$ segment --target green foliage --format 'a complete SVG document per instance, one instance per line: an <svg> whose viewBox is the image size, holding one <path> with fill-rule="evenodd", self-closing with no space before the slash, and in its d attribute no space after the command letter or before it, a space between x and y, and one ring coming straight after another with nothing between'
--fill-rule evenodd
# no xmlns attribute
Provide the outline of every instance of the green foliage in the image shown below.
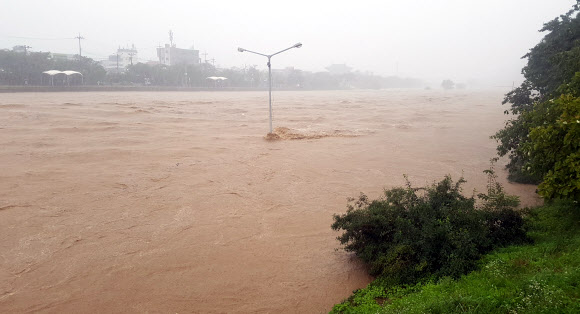
<svg viewBox="0 0 580 314"><path fill-rule="evenodd" d="M84 82L86 84L92 84L96 85L98 81L104 82L106 76L106 72L100 63L90 58L85 57L81 57L80 61L78 60L53 60L52 69L63 70L70 70L77 71L83 74Z"/></svg>
<svg viewBox="0 0 580 314"><path fill-rule="evenodd" d="M543 175L543 181L539 187L539 194L548 199L557 198L568 198L580 200L580 98L567 94L556 99L536 104L533 110L523 114L522 119L528 121L530 126L529 142L522 146L522 151L526 153L529 157L524 170L534 175Z"/></svg>
<svg viewBox="0 0 580 314"><path fill-rule="evenodd" d="M502 185L497 180L497 176L495 173L495 164L498 159L493 157L490 162L490 168L483 171L488 176L487 193L481 193L477 196L483 201L479 208L487 212L501 212L507 210L511 210L515 208L519 205L519 197L507 194L506 194Z"/></svg>
<svg viewBox="0 0 580 314"><path fill-rule="evenodd" d="M388 296L389 294L386 288L379 284L371 284L365 289L357 290L348 300L342 303L335 305L331 312L332 313L375 313L381 310L383 302L388 302Z"/></svg>
<svg viewBox="0 0 580 314"><path fill-rule="evenodd" d="M414 285L390 285L379 278L363 289L358 290L349 298L340 304L335 305L331 313L576 313L580 311L580 206L570 201L561 201L527 212L526 224L530 227L530 235L536 242L532 245L513 246L499 249L492 253L483 257L478 270L456 280L447 277Z"/></svg>
<svg viewBox="0 0 580 314"><path fill-rule="evenodd" d="M50 53L35 52L25 53L2 50L0 50L0 84L9 85L22 85L26 84L33 85L41 85L44 78L44 83L48 82L47 76L41 73L48 70L70 70L77 71L82 73L86 84L96 84L97 81L103 81L106 74L104 68L97 62L89 58L83 57L79 60L63 60L51 58Z"/></svg>
<svg viewBox="0 0 580 314"><path fill-rule="evenodd" d="M571 79L580 68L580 61L578 58L580 51L580 20L578 17L578 3L573 9L549 22L544 24L540 32L548 32L541 42L531 49L529 53L523 57L528 58L528 62L522 71L525 77L541 95L551 95L560 86Z"/></svg>
<svg viewBox="0 0 580 314"><path fill-rule="evenodd" d="M384 199L371 201L363 194L353 203L349 204L347 214L334 216L333 230L345 230L338 240L345 246L345 250L353 252L370 266L371 275L378 276L392 284L413 283L429 278L439 278L445 276L457 278L476 267L477 261L482 254L497 246L512 243L524 242L526 238L522 219L513 209L518 203L516 198L506 196L500 185L495 182L493 170L488 173L490 177L490 186L487 194L479 194L483 204L477 207L475 197L464 197L461 192L461 186L465 181L461 178L457 183L447 176L441 181L425 188L413 188L408 182L406 187L386 190Z"/></svg>
<svg viewBox="0 0 580 314"><path fill-rule="evenodd" d="M526 79L521 86L506 94L503 104L510 103L512 107L504 112L517 116L507 121L505 127L491 137L498 141L497 151L500 156L509 155L509 163L506 165L510 174L510 180L525 183L540 183L545 173L525 171L531 157L522 147L530 145L531 140L529 136L532 128L539 126L531 122L525 114L537 109L539 102L549 107L551 103L545 103L550 99L558 98L561 93L578 94L580 84L576 73L580 72L580 18L578 14L580 0L574 8L565 14L545 24L541 31L547 33L543 39L524 56L529 61L522 71Z"/></svg>
<svg viewBox="0 0 580 314"><path fill-rule="evenodd" d="M239 84L239 78L229 70L224 70L220 72L210 64L180 64L168 66L160 64L156 65L151 65L140 63L128 66L125 73L117 75L111 74L112 81L122 84L135 84L161 86L208 86L213 87L215 82L206 79L210 76L226 76L230 80L229 84Z"/></svg>
<svg viewBox="0 0 580 314"><path fill-rule="evenodd" d="M74 70L82 73L85 84L145 85L217 88L222 87L249 88L268 88L268 71L259 71L256 65L242 68L217 68L210 63L192 64L156 65L137 63L107 74L104 68L97 62L89 58L84 57L72 60L52 59L50 53L29 52L25 53L5 50L0 50L0 85L48 85L51 81L58 85L64 85L66 80L63 76L58 76L51 79L41 73L48 70ZM345 89L358 88L365 89L422 87L423 83L419 80L410 78L402 78L393 76L383 77L358 71L339 74L327 72L319 72L313 73L292 68L287 68L282 71L273 71L273 89ZM226 77L227 80L218 82L206 79L212 76ZM81 82L79 77L69 77L78 81L75 85Z"/></svg>

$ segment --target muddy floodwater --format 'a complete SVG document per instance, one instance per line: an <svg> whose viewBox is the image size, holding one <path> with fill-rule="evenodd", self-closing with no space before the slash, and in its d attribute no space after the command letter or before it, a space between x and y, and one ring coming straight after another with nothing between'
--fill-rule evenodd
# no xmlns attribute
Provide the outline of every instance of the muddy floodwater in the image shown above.
<svg viewBox="0 0 580 314"><path fill-rule="evenodd" d="M371 281L362 264L339 248L337 233L331 230L332 214L346 212L346 199L364 192L374 199L386 188L404 184L404 173L417 186L435 181L447 174L466 177L465 194L485 190L487 179L483 173L495 153L496 143L488 137L505 124L501 101L505 90L479 91L386 91L273 92L275 139L264 139L268 131L267 92L156 92L17 93L0 95L0 313L44 312L57 313L109 312L114 313L148 312L157 313L322 313ZM519 195L524 205L538 204L534 186L506 183L503 168L498 166L499 175L508 192Z"/></svg>

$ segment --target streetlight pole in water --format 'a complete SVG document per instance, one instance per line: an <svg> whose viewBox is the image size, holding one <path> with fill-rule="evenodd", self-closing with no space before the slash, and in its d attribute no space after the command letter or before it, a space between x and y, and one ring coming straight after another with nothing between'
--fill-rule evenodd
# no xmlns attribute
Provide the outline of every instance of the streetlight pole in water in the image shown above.
<svg viewBox="0 0 580 314"><path fill-rule="evenodd" d="M275 55L276 55L293 48L299 48L303 45L301 43L297 43L297 44L270 55L264 54L257 52L252 51L242 48L238 48L239 53L240 52L247 52L252 53L263 56L268 58L268 63L267 63L269 74L269 121L270 133L273 133L272 122L272 105L271 98L272 86L271 65L271 58Z"/></svg>

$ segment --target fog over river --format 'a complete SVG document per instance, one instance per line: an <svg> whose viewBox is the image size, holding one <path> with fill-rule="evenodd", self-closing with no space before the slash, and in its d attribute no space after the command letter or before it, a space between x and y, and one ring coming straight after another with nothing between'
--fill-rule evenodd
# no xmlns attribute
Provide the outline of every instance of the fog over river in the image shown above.
<svg viewBox="0 0 580 314"><path fill-rule="evenodd" d="M333 214L346 212L346 199L365 191L372 199L380 196L383 189L404 184L404 173L416 185L425 185L450 174L455 178L466 177L465 194L485 191L487 177L482 173L495 155L495 142L488 137L505 124L501 101L506 90L483 91L443 91L423 90L274 92L274 125L281 139L269 142L264 138L268 130L268 109L266 92L178 92L26 93L2 94L0 102L0 311L4 313L41 311L60 312L223 312L322 313L371 281L362 264L339 248L337 233L330 229ZM497 171L508 192L519 196L525 206L539 203L534 186L507 183L502 159Z"/></svg>

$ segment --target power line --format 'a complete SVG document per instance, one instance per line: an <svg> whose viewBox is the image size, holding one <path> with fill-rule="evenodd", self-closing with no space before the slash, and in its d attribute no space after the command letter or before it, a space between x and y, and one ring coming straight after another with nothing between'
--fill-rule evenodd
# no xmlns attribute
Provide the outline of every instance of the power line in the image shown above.
<svg viewBox="0 0 580 314"><path fill-rule="evenodd" d="M47 38L31 37L13 36L6 35L4 36L0 36L3 37L7 38L24 39L42 40L66 40L75 39L74 37L72 38Z"/></svg>

